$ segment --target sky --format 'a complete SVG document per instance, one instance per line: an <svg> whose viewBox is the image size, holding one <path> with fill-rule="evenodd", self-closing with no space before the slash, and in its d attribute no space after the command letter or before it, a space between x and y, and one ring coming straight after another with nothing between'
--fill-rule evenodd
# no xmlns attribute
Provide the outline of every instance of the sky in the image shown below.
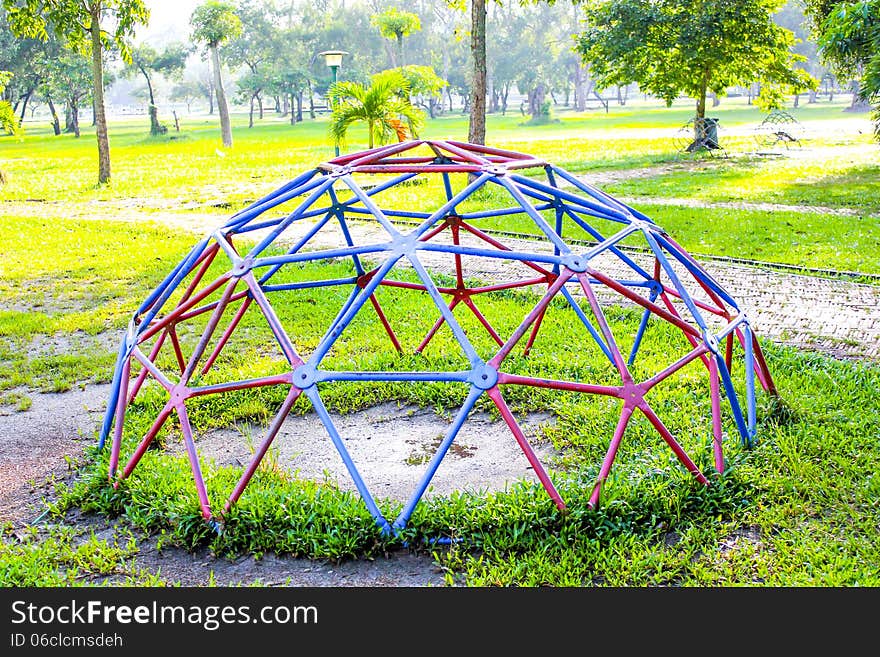
<svg viewBox="0 0 880 657"><path fill-rule="evenodd" d="M153 45L160 45L169 41L186 41L189 33L189 19L195 7L199 4L201 0L144 0L151 13L150 24L137 30L135 41L140 42L146 41Z"/></svg>

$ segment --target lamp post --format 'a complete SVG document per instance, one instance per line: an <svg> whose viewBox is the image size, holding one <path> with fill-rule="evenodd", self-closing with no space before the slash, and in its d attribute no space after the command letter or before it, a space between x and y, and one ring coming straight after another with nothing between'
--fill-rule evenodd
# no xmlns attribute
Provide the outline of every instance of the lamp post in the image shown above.
<svg viewBox="0 0 880 657"><path fill-rule="evenodd" d="M349 53L345 51L337 50L329 50L318 53L319 55L324 57L326 65L332 70L332 81L334 84L337 82L338 70L342 63L343 57ZM340 151L337 143L335 146L335 154L337 158L340 154Z"/></svg>

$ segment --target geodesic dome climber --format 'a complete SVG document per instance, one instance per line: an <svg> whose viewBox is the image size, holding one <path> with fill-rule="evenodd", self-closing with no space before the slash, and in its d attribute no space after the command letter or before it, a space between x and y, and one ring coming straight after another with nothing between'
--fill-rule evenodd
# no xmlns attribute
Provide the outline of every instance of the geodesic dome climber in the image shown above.
<svg viewBox="0 0 880 657"><path fill-rule="evenodd" d="M130 476L168 418L177 417L202 513L207 520L223 519L210 508L188 405L201 398L277 386L285 395L228 498L224 513L240 498L299 396L307 397L369 511L385 534L404 528L477 401L485 395L497 409L541 484L560 510L566 506L506 401L505 390L522 386L583 395L585 404L596 395L620 400L620 414L588 503L595 508L633 413L642 414L686 469L703 484L709 482L651 406L649 392L688 365L706 374L715 469L722 472L722 407L728 408L743 444L751 445L756 432L756 381L775 395L771 375L746 315L716 280L653 220L558 167L525 154L459 142L415 140L338 157L309 170L240 211L198 243L136 310L120 346L99 446L112 436L108 476L113 483ZM358 470L321 396L327 385L354 381L369 385L392 382L418 386L433 382L460 385L467 394L408 501L394 521L385 518ZM596 349L616 383L519 375L508 367L512 352L528 357L551 305L580 337L579 349ZM281 364L276 374L203 382L249 314L256 314ZM342 369L331 357L335 344L365 314L400 363L366 370L354 360ZM304 293L341 295L339 310L307 344L299 344L301 326L316 319L308 314L281 317L276 310L284 296ZM126 413L148 380L160 391L164 406L120 469ZM681 354L670 347L666 366L640 381L630 373L645 335L659 321L683 337ZM417 294L428 329L417 346L401 344L382 295ZM415 352L421 353L442 333L461 351L460 365L439 371L411 369ZM529 309L503 336L496 318L482 311L493 294L519 294ZM607 302L635 306L641 317L634 335L616 336L606 318ZM513 220L528 222L536 239L521 240L480 225L510 225ZM344 264L351 275L339 276L332 263ZM310 274L284 278L284 271L304 271ZM733 369L734 348L744 364ZM738 394L733 374L745 378ZM476 336L492 348L478 350Z"/></svg>

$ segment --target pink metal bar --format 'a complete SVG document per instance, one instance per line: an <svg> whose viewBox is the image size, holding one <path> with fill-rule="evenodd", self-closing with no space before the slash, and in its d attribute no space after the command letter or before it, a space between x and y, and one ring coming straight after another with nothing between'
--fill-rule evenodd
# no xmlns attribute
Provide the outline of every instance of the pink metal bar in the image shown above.
<svg viewBox="0 0 880 657"><path fill-rule="evenodd" d="M588 272L590 276L638 304L680 328L687 333L695 336L700 337L699 331L678 317L672 315L662 308L614 281L614 280L590 268Z"/></svg>
<svg viewBox="0 0 880 657"><path fill-rule="evenodd" d="M525 279L518 281L513 281L491 285L469 288L470 294L479 294L489 292L499 291L544 284L551 285L556 275L550 274L551 275L539 278Z"/></svg>
<svg viewBox="0 0 880 657"><path fill-rule="evenodd" d="M173 324L166 328L173 346L173 348L181 373L185 370L186 365L177 334Z"/></svg>
<svg viewBox="0 0 880 657"><path fill-rule="evenodd" d="M729 320L730 316L729 312L725 309L711 306L695 298L691 297L691 301L699 308L714 314L725 318ZM662 286L665 293L680 299L681 297L677 290L668 286Z"/></svg>
<svg viewBox="0 0 880 657"><path fill-rule="evenodd" d="M486 392L495 404L514 436L542 485L559 510L564 510L566 506L553 484L549 476L534 452L502 396L497 385Z"/></svg>
<svg viewBox="0 0 880 657"><path fill-rule="evenodd" d="M653 411L648 404L643 402L639 408L670 447L680 461L690 473L694 475L701 484L709 485L708 480L676 441L657 415Z"/></svg>
<svg viewBox="0 0 880 657"><path fill-rule="evenodd" d="M115 478L118 467L126 409L127 405L126 400L128 393L130 374L131 356L126 361L122 371L121 382L121 387L118 398L116 411L115 426L109 465L108 477L111 481Z"/></svg>
<svg viewBox="0 0 880 657"><path fill-rule="evenodd" d="M544 310L552 299L573 275L571 271L563 267L558 277L548 289L544 296L527 316L499 351L487 364L497 369L513 348L520 340L531 325Z"/></svg>
<svg viewBox="0 0 880 657"><path fill-rule="evenodd" d="M360 153L356 155L360 156L350 160L350 167L356 167L365 164L373 163L387 156L413 149L425 142L415 140L402 142L388 146L384 146L365 153Z"/></svg>
<svg viewBox="0 0 880 657"><path fill-rule="evenodd" d="M193 374L198 363L204 353L211 338L229 302L229 299L239 282L237 279L232 279L228 283L217 306L212 314L204 331L191 356L181 377L182 383L188 383Z"/></svg>
<svg viewBox="0 0 880 657"><path fill-rule="evenodd" d="M535 341L546 312L546 307L539 315L532 327L530 334L523 352L523 356L528 356Z"/></svg>
<svg viewBox="0 0 880 657"><path fill-rule="evenodd" d="M215 301L208 304L201 306L182 315L177 320L178 323L198 316L214 310L219 302L220 301ZM243 291L237 293L230 297L229 304L242 299L248 295L248 291Z"/></svg>
<svg viewBox="0 0 880 657"><path fill-rule="evenodd" d="M488 165L491 163L485 158L476 154L471 150L459 147L449 142L442 140L435 140L433 143L441 149L452 153L467 161L477 165Z"/></svg>
<svg viewBox="0 0 880 657"><path fill-rule="evenodd" d="M504 342L482 313L479 310L469 295L463 296L463 301L465 304L472 312L499 346L502 346Z"/></svg>
<svg viewBox="0 0 880 657"><path fill-rule="evenodd" d="M153 361L148 360L138 348L134 348L132 354L143 366L166 390L170 391L175 386L158 368Z"/></svg>
<svg viewBox="0 0 880 657"><path fill-rule="evenodd" d="M628 422L635 408L626 402L623 407L622 412L605 456L601 465L599 474L588 504L592 508L598 507L602 486L607 479L609 475Z"/></svg>
<svg viewBox="0 0 880 657"><path fill-rule="evenodd" d="M638 385L646 393L652 388L666 378L696 359L701 357L708 352L708 348L702 344L697 344L693 350L686 355L667 367L659 373Z"/></svg>
<svg viewBox="0 0 880 657"><path fill-rule="evenodd" d="M205 363L200 374L205 375L210 370L220 353L225 346L253 301L252 297L246 297L239 309L225 330L214 349Z"/></svg>
<svg viewBox="0 0 880 657"><path fill-rule="evenodd" d="M372 173L376 174L387 173L396 174L409 173L435 173L439 172L458 173L480 173L482 170L482 165L470 164L432 164L430 165L360 165L352 168L352 172L363 173Z"/></svg>
<svg viewBox="0 0 880 657"><path fill-rule="evenodd" d="M180 420L183 437L198 495L202 516L206 519L212 519L212 514L210 507L207 493L193 439L193 433L186 410L185 405L181 403L176 408Z"/></svg>
<svg viewBox="0 0 880 657"><path fill-rule="evenodd" d="M441 232L446 229L449 225L449 220L447 217L443 222L433 229L424 235L420 237L418 241L424 242L428 241Z"/></svg>
<svg viewBox="0 0 880 657"><path fill-rule="evenodd" d="M608 386L575 382L554 380L516 375L500 372L498 372L498 385L524 385L533 387L546 388L557 390L564 390L615 397L621 397L621 388L618 386Z"/></svg>
<svg viewBox="0 0 880 657"><path fill-rule="evenodd" d="M616 342L589 281L589 277L584 273L578 273L577 277L584 292L587 297L595 318L604 337L608 347L611 351L614 362L621 375L623 381L627 381L631 380L625 361L618 348Z"/></svg>
<svg viewBox="0 0 880 657"><path fill-rule="evenodd" d="M127 401L128 405L132 403L136 397L141 387L144 382L149 371L146 367L142 367L133 385ZM148 357L151 362L155 361L167 335L166 331L159 336Z"/></svg>
<svg viewBox="0 0 880 657"><path fill-rule="evenodd" d="M299 388L292 386L279 411L268 428L267 433L229 497L224 508L224 513L228 512L232 505L236 503L253 476L288 415L294 403L302 392Z"/></svg>
<svg viewBox="0 0 880 657"><path fill-rule="evenodd" d="M491 245L503 251L511 251L511 249L465 221L461 221L460 224L462 228ZM555 276L552 272L530 261L524 260L521 263L546 276Z"/></svg>
<svg viewBox="0 0 880 657"><path fill-rule="evenodd" d="M710 390L712 414L713 442L713 449L716 472L723 473L724 469L724 461L722 447L722 442L723 436L720 399L720 384L717 364L714 359L710 359L709 363L710 381Z"/></svg>
<svg viewBox="0 0 880 657"><path fill-rule="evenodd" d="M230 391L284 384L292 384L292 372L287 372L282 374L258 378L200 387L190 388L188 396L195 397L226 392Z"/></svg>
<svg viewBox="0 0 880 657"><path fill-rule="evenodd" d="M454 257L456 277L457 288L461 289L465 287L463 278L461 254L455 252ZM458 223L452 223L451 228L453 244L456 246L460 246L460 227Z"/></svg>
<svg viewBox="0 0 880 657"><path fill-rule="evenodd" d="M159 414L151 427L145 435L125 467L120 478L123 479L128 477L139 462L153 440L171 413L175 408L170 400Z"/></svg>
<svg viewBox="0 0 880 657"><path fill-rule="evenodd" d="M415 353L421 353L445 321L445 319L442 314L428 332L428 333L416 349ZM460 296L453 299L449 305L449 310L452 311L458 304L461 300Z"/></svg>
<svg viewBox="0 0 880 657"><path fill-rule="evenodd" d="M451 144L460 148L465 148L472 151L491 155L495 155L512 160L523 159L532 159L531 155L524 154L519 152L500 149L479 144L473 144L461 142L454 140L446 140L446 143Z"/></svg>
<svg viewBox="0 0 880 657"><path fill-rule="evenodd" d="M270 327L276 335L283 352L293 367L297 367L304 362L297 353L292 341L287 334L283 327L280 320L265 295L262 289L254 278L252 272L249 272L243 277L254 299L262 311Z"/></svg>

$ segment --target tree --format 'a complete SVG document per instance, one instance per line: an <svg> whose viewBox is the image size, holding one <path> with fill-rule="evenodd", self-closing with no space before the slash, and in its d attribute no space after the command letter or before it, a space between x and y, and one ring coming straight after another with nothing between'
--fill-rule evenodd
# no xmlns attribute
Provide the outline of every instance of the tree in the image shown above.
<svg viewBox="0 0 880 657"><path fill-rule="evenodd" d="M158 109L155 98L153 76L157 73L169 75L176 75L182 72L189 52L183 44L172 43L165 46L160 52L146 44L139 45L131 50L131 62L128 66L128 73L140 73L146 82L149 101L148 111L150 120L150 134L154 136L162 134L168 130L160 124L158 117Z"/></svg>
<svg viewBox="0 0 880 657"><path fill-rule="evenodd" d="M186 105L188 115L192 110L192 104L198 99L205 95L199 82L191 79L183 79L175 84L172 88L170 94L170 99L174 101L181 101Z"/></svg>
<svg viewBox="0 0 880 657"><path fill-rule="evenodd" d="M238 36L242 29L241 21L236 14L234 5L220 0L209 0L194 10L190 20L193 30L192 37L194 41L205 43L209 51L212 64L214 85L221 128L222 142L225 148L231 147L233 142L229 110L222 79L219 49L220 45Z"/></svg>
<svg viewBox="0 0 880 657"><path fill-rule="evenodd" d="M376 75L387 75L392 72L398 72L406 81L411 104L425 106L431 118L435 118L434 114L437 103L436 99L447 85L447 81L438 76L432 67L419 65L408 65L397 69L383 72Z"/></svg>
<svg viewBox="0 0 880 657"><path fill-rule="evenodd" d="M333 107L329 130L331 137L337 145L342 145L345 141L348 129L356 123L365 123L367 127L369 148L373 148L375 143L384 144L397 136L401 117L408 121L411 126L418 127L424 122L424 114L410 103L409 98L410 91L406 79L395 70L381 73L374 76L369 86L350 81L342 81L332 84L328 92L328 97Z"/></svg>
<svg viewBox="0 0 880 657"><path fill-rule="evenodd" d="M111 175L109 142L104 99L104 46L117 47L125 60L129 60L129 50L126 39L132 36L137 25L146 23L149 18L149 12L142 0L3 0L10 26L17 34L45 40L48 35L48 30L52 30L74 50L91 55L92 90L99 165L98 179L100 184L109 183Z"/></svg>
<svg viewBox="0 0 880 657"><path fill-rule="evenodd" d="M397 53L392 66L401 67L405 66L403 38L421 29L421 23L418 15L410 12L400 11L396 7L391 7L383 12L372 16L371 21L379 30L381 35L388 39L395 39L397 46Z"/></svg>
<svg viewBox="0 0 880 657"><path fill-rule="evenodd" d="M226 58L231 66L246 66L246 72L237 82L240 97L249 102L249 127L253 127L253 120L255 104L259 106L259 117L263 118L262 94L269 84L271 76L266 69L275 55L285 50L287 44L280 40L280 31L273 21L272 7L260 0L246 0L238 5L236 13L241 21L242 28L238 37L229 41L225 49Z"/></svg>
<svg viewBox="0 0 880 657"><path fill-rule="evenodd" d="M802 91L816 82L804 71L793 68L794 63L803 59L791 51L794 41L792 33L772 22L772 14L782 5L782 0L697 0L693 2L678 0L605 0L585 8L586 30L578 36L576 48L590 67L599 88L637 82L642 91L656 95L669 104L682 93L696 99L695 125L695 144L700 147L701 135L705 134L706 92L722 93L730 86L758 81L768 93L782 87L792 92Z"/></svg>
<svg viewBox="0 0 880 657"><path fill-rule="evenodd" d="M858 86L855 92L862 101L872 106L875 138L880 142L880 0L865 0L858 2L840 2L829 9L818 25L820 54L823 59L830 64L838 75L850 77Z"/></svg>
<svg viewBox="0 0 880 657"><path fill-rule="evenodd" d="M18 134L20 127L19 122L11 105L7 100L0 100L0 129L8 134L13 135ZM7 71L0 71L0 97L4 93L6 85L12 77L11 73Z"/></svg>
<svg viewBox="0 0 880 657"><path fill-rule="evenodd" d="M486 124L487 65L486 54L486 17L487 13L486 0L471 0L471 52L473 64L471 86L468 142L476 144L485 144Z"/></svg>
<svg viewBox="0 0 880 657"><path fill-rule="evenodd" d="M44 90L48 97L61 99L65 104L65 132L72 133L79 139L80 133L79 115L82 105L92 100L91 73L90 63L87 58L73 51L66 51L52 61L49 67ZM57 122L57 117L53 117L53 123Z"/></svg>

